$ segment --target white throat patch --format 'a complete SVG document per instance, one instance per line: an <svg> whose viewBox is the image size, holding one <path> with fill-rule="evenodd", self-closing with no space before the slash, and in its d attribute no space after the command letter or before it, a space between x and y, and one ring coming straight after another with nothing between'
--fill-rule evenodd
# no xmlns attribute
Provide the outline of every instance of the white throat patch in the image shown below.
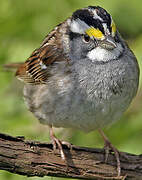
<svg viewBox="0 0 142 180"><path fill-rule="evenodd" d="M106 62L110 60L117 59L123 51L123 48L121 44L119 43L117 43L117 47L114 49L110 51L111 50L107 50L100 47L97 47L89 52L87 55L88 58L93 62L102 61Z"/></svg>

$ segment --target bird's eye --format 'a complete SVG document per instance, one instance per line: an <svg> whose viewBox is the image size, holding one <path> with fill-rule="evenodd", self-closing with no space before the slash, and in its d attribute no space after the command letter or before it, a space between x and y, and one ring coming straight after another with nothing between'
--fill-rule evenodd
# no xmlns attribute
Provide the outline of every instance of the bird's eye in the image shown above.
<svg viewBox="0 0 142 180"><path fill-rule="evenodd" d="M85 34L84 36L83 34L83 40L85 43L89 43L90 41L90 37L89 36Z"/></svg>

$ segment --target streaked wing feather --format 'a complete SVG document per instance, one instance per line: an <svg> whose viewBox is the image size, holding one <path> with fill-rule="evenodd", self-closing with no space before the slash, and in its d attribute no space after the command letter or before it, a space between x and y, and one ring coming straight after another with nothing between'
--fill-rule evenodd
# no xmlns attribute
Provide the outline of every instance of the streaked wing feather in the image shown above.
<svg viewBox="0 0 142 180"><path fill-rule="evenodd" d="M68 61L67 56L66 58L63 52L63 50L62 43L60 39L61 34L60 33L58 30L59 25L50 33L49 34L42 43L40 48L35 50L32 54L27 60L26 62L19 67L16 73L16 75L18 78L26 83L33 84L40 84L47 83L47 81L50 76L50 71L51 67L55 62L64 61Z"/></svg>
<svg viewBox="0 0 142 180"><path fill-rule="evenodd" d="M41 84L46 83L46 82L50 75L49 68L53 63L57 61L61 61L65 60L65 56L64 58L61 52L55 47L50 45L49 46L45 46L40 48L39 49L34 51L27 61L22 65L19 68L16 73L16 75L18 78L26 83L33 84Z"/></svg>

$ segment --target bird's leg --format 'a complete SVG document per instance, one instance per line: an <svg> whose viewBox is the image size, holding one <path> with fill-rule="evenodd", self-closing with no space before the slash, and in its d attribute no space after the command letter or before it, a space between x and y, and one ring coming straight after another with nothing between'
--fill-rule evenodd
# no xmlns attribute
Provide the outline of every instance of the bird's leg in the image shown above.
<svg viewBox="0 0 142 180"><path fill-rule="evenodd" d="M54 152L57 148L57 145L60 152L61 156L61 157L64 161L65 159L65 153L64 155L62 144L60 140L56 138L56 136L54 134L52 126L50 128L50 135L51 141L53 145L53 148Z"/></svg>
<svg viewBox="0 0 142 180"><path fill-rule="evenodd" d="M66 145L69 149L72 149L72 145L69 143L68 142L59 140L55 135L53 131L53 129L51 125L50 128L50 135L51 141L53 145L53 150L55 151L57 148L57 146L60 152L61 156L61 158L64 160L66 160L65 153L64 153L62 145Z"/></svg>
<svg viewBox="0 0 142 180"><path fill-rule="evenodd" d="M101 135L103 138L105 143L104 147L105 151L105 162L107 162L109 153L110 149L111 150L113 151L117 162L117 168L118 176L120 176L121 172L120 161L119 156L119 152L111 143L104 133L100 128L99 130L98 130Z"/></svg>

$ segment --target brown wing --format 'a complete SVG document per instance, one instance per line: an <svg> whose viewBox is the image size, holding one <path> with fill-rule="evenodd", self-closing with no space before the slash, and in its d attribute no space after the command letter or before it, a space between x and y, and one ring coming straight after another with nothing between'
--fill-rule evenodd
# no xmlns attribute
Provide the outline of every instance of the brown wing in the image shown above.
<svg viewBox="0 0 142 180"><path fill-rule="evenodd" d="M18 69L16 73L17 78L25 82L26 83L33 84L37 84L46 83L49 76L50 76L50 72L49 69L50 69L52 64L57 61L67 61L62 50L63 49L62 47L61 38L60 40L61 35L58 31L58 27L52 31L46 38L39 49L35 50L25 63L21 65ZM58 32L58 37L57 35Z"/></svg>

